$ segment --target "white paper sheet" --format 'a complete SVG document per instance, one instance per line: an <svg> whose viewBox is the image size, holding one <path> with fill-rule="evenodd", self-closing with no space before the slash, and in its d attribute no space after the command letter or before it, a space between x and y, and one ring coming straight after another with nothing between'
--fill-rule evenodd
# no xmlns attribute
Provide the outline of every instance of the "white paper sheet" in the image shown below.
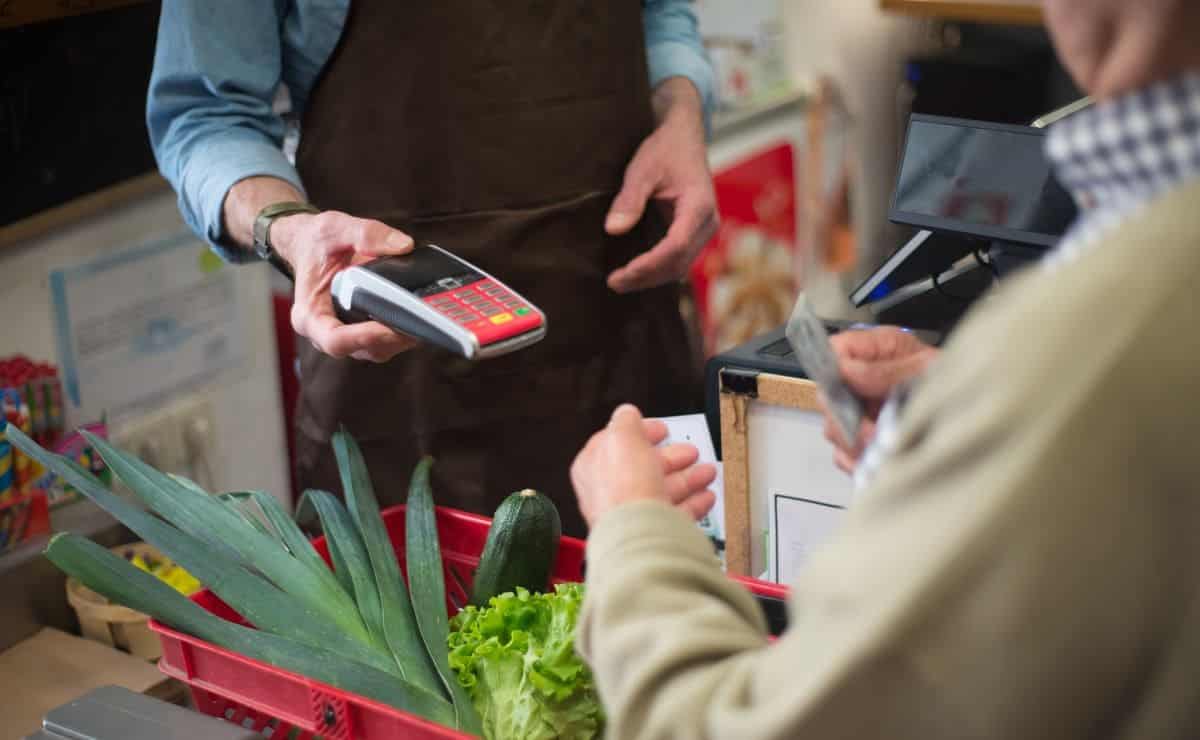
<svg viewBox="0 0 1200 740"><path fill-rule="evenodd" d="M203 270L201 256L206 247L188 232L119 251L96 260L51 272L50 283L66 394L79 418L93 419L150 405L240 364L247 350L244 325L238 320L239 306L231 267Z"/></svg>
<svg viewBox="0 0 1200 740"><path fill-rule="evenodd" d="M834 533L845 512L844 508L829 503L791 496L774 488L770 493L770 514L771 518L769 558L769 579L778 583L790 584L797 575L814 548L818 547Z"/></svg>
<svg viewBox="0 0 1200 740"><path fill-rule="evenodd" d="M677 443L690 443L697 447L699 455L698 462L715 464L717 471L717 477L710 488L716 496L716 504L698 524L714 543L723 563L725 539L723 499L723 472L721 463L716 459L715 449L705 416L701 414L687 415L661 418L668 428L668 436L659 446L664 446Z"/></svg>
<svg viewBox="0 0 1200 740"><path fill-rule="evenodd" d="M769 578L774 526L773 509L773 493L779 492L792 497L811 500L840 507L850 506L853 498L853 482L851 477L837 468L833 461L833 449L823 435L824 420L819 412L751 401L748 411L750 511L753 542L751 550L753 572Z"/></svg>

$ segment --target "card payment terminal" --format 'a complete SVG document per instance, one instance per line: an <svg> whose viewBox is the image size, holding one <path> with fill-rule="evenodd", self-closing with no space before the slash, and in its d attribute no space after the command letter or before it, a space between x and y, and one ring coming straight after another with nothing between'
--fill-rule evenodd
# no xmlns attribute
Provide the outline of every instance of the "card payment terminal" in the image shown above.
<svg viewBox="0 0 1200 740"><path fill-rule="evenodd" d="M399 332L430 342L468 359L484 359L506 354L538 342L546 334L546 317L539 309L500 281L468 262L433 244L419 243L409 254L381 258L342 271L335 276L332 285L333 303L339 319L345 323L375 320Z"/></svg>

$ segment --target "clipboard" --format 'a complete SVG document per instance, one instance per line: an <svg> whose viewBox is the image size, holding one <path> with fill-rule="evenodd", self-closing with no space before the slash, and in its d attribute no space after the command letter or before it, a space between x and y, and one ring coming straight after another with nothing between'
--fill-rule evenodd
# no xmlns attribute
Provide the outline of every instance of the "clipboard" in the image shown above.
<svg viewBox="0 0 1200 740"><path fill-rule="evenodd" d="M771 572L772 549L780 541L772 530L774 502L776 498L811 502L818 507L838 510L837 519L853 500L853 480L833 463L833 448L823 436L824 421L817 398L817 386L810 380L726 366L718 376L723 475L726 571L730 574L775 581L781 574ZM822 516L823 521L805 522L804 548L809 548L836 531L836 522ZM783 543L796 541L794 535L784 531ZM785 569L789 574L798 564L793 557Z"/></svg>

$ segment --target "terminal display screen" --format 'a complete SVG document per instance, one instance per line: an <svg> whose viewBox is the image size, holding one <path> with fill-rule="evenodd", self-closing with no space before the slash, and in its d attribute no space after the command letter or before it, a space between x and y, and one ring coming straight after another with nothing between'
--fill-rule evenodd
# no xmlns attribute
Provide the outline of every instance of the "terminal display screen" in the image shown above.
<svg viewBox="0 0 1200 740"><path fill-rule="evenodd" d="M1069 226L1077 214L1074 201L1054 176L1044 152L1044 129L920 115L913 115L910 122L890 218L895 222L937 231L944 231L1023 244L1053 246Z"/></svg>

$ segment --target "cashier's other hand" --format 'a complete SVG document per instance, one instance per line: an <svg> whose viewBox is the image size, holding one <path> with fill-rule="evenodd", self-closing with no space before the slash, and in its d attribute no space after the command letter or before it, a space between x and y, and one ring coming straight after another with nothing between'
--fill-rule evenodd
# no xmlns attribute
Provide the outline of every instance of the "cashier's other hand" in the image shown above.
<svg viewBox="0 0 1200 740"><path fill-rule="evenodd" d="M666 428L659 422L645 420L635 406L623 405L614 412L607 427L594 435L576 458L571 468L571 479L585 520L591 528L608 512L624 504L642 500L659 500L679 508L697 520L710 510L716 497L708 488L715 479L716 469L710 464L697 465L698 451L693 445L681 444L656 447L666 436Z"/></svg>
<svg viewBox="0 0 1200 740"><path fill-rule="evenodd" d="M883 405L896 387L922 374L938 353L938 349L923 342L915 335L897 327L881 326L868 329L839 332L830 338L844 382L864 403L864 416L858 439L852 445L845 440L821 398L826 438L835 446L834 461L844 472L851 472L874 435L878 416Z"/></svg>
<svg viewBox="0 0 1200 740"><path fill-rule="evenodd" d="M708 167L701 101L692 83L684 78L671 78L660 84L654 93L661 121L655 131L644 141L627 167L622 188L615 199L606 218L605 231L613 236L628 233L642 218L645 210L650 204L663 210L670 220L669 230L658 243L609 275L608 286L619 294L642 290L678 281L685 277L698 253L717 231L719 220L711 174Z"/></svg>
<svg viewBox="0 0 1200 740"><path fill-rule="evenodd" d="M296 332L309 340L318 351L333 357L384 362L415 345L414 340L374 321L345 325L335 316L331 294L333 276L342 269L382 256L408 253L414 248L411 237L378 221L363 219L334 211L326 211L318 214L295 214L278 219L271 227L271 236L276 248L293 268L295 275L294 295L291 321Z"/></svg>

